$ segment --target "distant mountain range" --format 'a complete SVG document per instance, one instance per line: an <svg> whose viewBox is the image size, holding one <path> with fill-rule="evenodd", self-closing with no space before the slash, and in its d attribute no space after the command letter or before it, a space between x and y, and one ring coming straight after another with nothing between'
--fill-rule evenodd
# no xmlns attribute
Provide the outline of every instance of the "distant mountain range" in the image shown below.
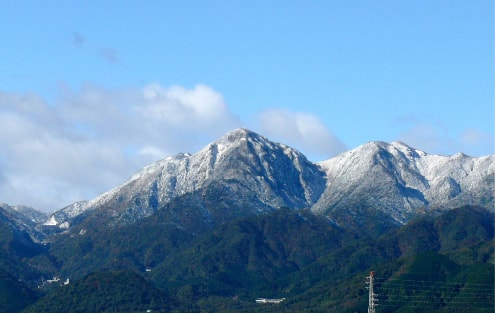
<svg viewBox="0 0 495 314"><path fill-rule="evenodd" d="M493 183L495 179L495 156L472 158L461 153L451 156L430 155L399 142L371 142L322 162L312 163L300 152L283 144L275 143L260 135L246 129L237 129L193 155L181 154L158 161L144 168L120 186L89 201L78 202L53 213L44 224L66 229L91 217L107 220L110 225L125 224L151 215L174 200L186 196L190 202L198 202L202 210L194 214L210 225L252 214L268 212L284 207L295 209L307 208L340 224L344 224L363 209L377 211L389 217L391 223L404 224L413 217L428 212L466 205L479 205L494 209ZM203 196L208 192L217 195L215 209L208 208ZM176 212L172 221L180 226L184 213ZM219 212L218 203L230 209Z"/></svg>
<svg viewBox="0 0 495 314"><path fill-rule="evenodd" d="M371 142L319 163L311 163L301 152L246 129L236 129L194 154L181 154L163 159L143 168L121 185L91 200L78 202L49 214L41 213L31 208L0 204L0 300L23 300L18 302L6 301L1 311L69 312L130 311L274 311L364 311L367 307L363 279L372 269L379 273L385 311L449 311L454 303L460 303L463 311L493 311L493 294L494 286L493 277L495 155L473 158L460 153L452 156L431 155L401 143ZM443 293L427 306L419 307L425 299L413 299L414 294L425 298L450 285L456 285L453 293ZM259 297L287 298L282 304L260 307L253 300ZM422 281L422 289L407 283ZM394 300L398 293L403 294L402 303ZM479 278L472 274L485 274Z"/></svg>

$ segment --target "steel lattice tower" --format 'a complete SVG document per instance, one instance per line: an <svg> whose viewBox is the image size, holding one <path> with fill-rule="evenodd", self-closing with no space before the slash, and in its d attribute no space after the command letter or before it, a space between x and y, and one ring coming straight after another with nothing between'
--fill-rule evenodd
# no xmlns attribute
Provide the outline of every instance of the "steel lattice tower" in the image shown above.
<svg viewBox="0 0 495 314"><path fill-rule="evenodd" d="M374 273L372 270L369 277L366 277L367 281L366 282L368 285L369 294L369 298L368 313L375 313L375 306L379 304L375 303L378 301L377 298L378 295L374 293Z"/></svg>

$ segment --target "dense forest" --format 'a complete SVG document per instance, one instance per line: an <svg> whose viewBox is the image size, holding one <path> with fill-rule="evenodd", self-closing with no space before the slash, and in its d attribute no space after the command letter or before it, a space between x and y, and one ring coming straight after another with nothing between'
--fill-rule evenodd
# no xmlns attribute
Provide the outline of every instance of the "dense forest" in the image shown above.
<svg viewBox="0 0 495 314"><path fill-rule="evenodd" d="M494 312L494 215L485 209L468 206L447 211L440 215L417 218L402 226L383 228L378 221L369 224L369 229L345 229L308 211L295 211L283 208L272 213L239 219L198 235L192 235L163 222L157 214L132 225L57 241L45 246L31 242L3 229L0 281L1 311L53 312L367 312L368 294L365 281L371 270L375 273L374 292L378 294L377 312ZM62 280L40 286L37 276L59 276ZM285 298L281 303L256 304L256 298ZM70 283L63 284L70 276Z"/></svg>

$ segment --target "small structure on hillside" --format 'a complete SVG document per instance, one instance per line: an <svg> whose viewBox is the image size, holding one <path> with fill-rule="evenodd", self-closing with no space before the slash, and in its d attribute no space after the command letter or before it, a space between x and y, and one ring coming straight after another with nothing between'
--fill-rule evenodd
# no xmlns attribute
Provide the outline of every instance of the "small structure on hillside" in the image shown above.
<svg viewBox="0 0 495 314"><path fill-rule="evenodd" d="M285 298L277 299L259 298L258 297L255 301L256 303L261 304L273 303L277 304L282 302L286 299Z"/></svg>
<svg viewBox="0 0 495 314"><path fill-rule="evenodd" d="M61 282L62 281L60 277L58 276L54 276L53 279L44 280L42 277L41 281L41 285L38 285L38 288L41 289L47 286L48 285L50 285ZM71 284L70 283L70 279L68 277L66 280L59 284L61 285L59 286Z"/></svg>
<svg viewBox="0 0 495 314"><path fill-rule="evenodd" d="M46 282L50 284L56 282L60 281L60 277L54 276L53 279L46 280Z"/></svg>

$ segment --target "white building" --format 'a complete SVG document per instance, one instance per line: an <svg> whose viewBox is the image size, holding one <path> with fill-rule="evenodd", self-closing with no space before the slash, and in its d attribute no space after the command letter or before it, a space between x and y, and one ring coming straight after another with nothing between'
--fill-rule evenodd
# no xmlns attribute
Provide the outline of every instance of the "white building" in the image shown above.
<svg viewBox="0 0 495 314"><path fill-rule="evenodd" d="M274 303L280 303L285 300L285 298L277 299L276 299L259 298L254 301L259 304Z"/></svg>

